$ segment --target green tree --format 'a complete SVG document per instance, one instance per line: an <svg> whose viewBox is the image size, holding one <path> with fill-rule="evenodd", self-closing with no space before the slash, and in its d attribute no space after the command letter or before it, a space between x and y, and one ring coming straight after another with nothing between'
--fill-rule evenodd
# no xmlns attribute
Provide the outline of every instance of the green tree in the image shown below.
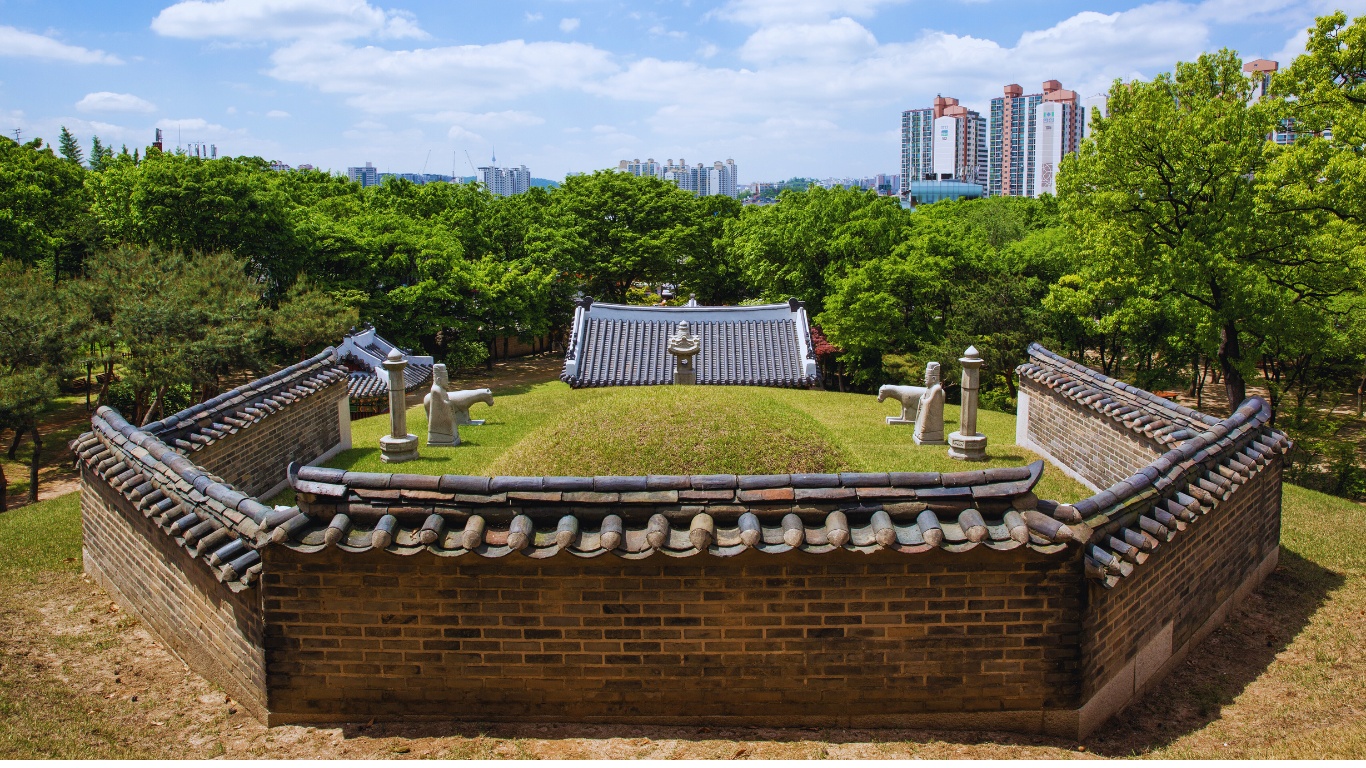
<svg viewBox="0 0 1366 768"><path fill-rule="evenodd" d="M285 299L270 316L271 334L280 342L291 350L298 350L299 359L306 359L310 352L340 341L343 336L358 323L358 314L355 308L333 294L319 288L306 276L301 276L289 290Z"/></svg>
<svg viewBox="0 0 1366 768"><path fill-rule="evenodd" d="M1283 302L1317 302L1338 292L1346 265L1335 247L1317 251L1312 241L1313 221L1294 208L1278 204L1259 184L1277 150L1265 140L1276 119L1270 105L1251 102L1252 84L1235 53L1225 50L1202 56L1148 82L1116 83L1109 93L1109 116L1094 120L1094 133L1077 155L1064 160L1058 176L1061 208L1096 276L1132 279L1142 294L1179 296L1200 312L1189 319L1213 328L1218 335L1216 355L1231 408L1243 400L1256 357L1255 341L1273 331L1266 322Z"/></svg>
<svg viewBox="0 0 1366 768"><path fill-rule="evenodd" d="M679 292L696 294L698 301L705 305L734 305L749 297L754 290L746 283L744 272L733 252L730 241L726 236L726 225L740 216L742 207L739 201L728 196L713 195L697 199L691 244L685 249L686 257L679 274Z"/></svg>
<svg viewBox="0 0 1366 768"><path fill-rule="evenodd" d="M531 234L536 259L571 278L584 293L608 301L623 302L633 282L676 282L692 230L695 201L693 195L668 182L652 177L639 177L612 171L599 171L589 175L570 177L552 196L545 224Z"/></svg>
<svg viewBox="0 0 1366 768"><path fill-rule="evenodd" d="M77 165L82 165L84 161L84 156L78 141L74 135L64 125L60 127L59 144L59 151L62 157L68 161Z"/></svg>
<svg viewBox="0 0 1366 768"><path fill-rule="evenodd" d="M252 274L264 283L267 301L277 302L305 264L307 250L296 236L301 207L290 195L298 192L298 183L287 174L275 173L261 158L223 158L212 160L153 151L141 162L120 156L90 179L91 208L105 235L105 244L110 247L125 244L204 253L227 251L250 262Z"/></svg>
<svg viewBox="0 0 1366 768"><path fill-rule="evenodd" d="M114 154L112 147L108 147L103 144L97 135L92 137L92 145L89 164L92 171L100 171L112 161Z"/></svg>
<svg viewBox="0 0 1366 768"><path fill-rule="evenodd" d="M220 391L223 379L247 370L259 370L267 331L262 319L262 283L251 279L247 262L228 253L185 255L181 253L123 247L91 258L91 295L106 297L113 307L102 319L109 326L99 332L103 338L111 339L126 352L122 359L126 382L133 389L132 421L146 424L161 412L169 390L179 386L191 388L201 402Z"/></svg>
<svg viewBox="0 0 1366 768"><path fill-rule="evenodd" d="M725 225L725 235L730 241L730 248L744 272L747 282L767 300L782 300L792 296L805 300L813 314L818 314L836 281L857 265L889 255L903 239L910 214L902 209L895 198L879 197L876 193L844 188L826 189L812 186L804 191L785 191L776 205L750 207Z"/></svg>
<svg viewBox="0 0 1366 768"><path fill-rule="evenodd" d="M66 299L65 293L53 290L35 271L11 260L0 260L0 328L5 329L0 335L0 428L14 429L16 442L25 432L31 437L33 450L29 475L30 501L38 500L38 473L43 447L40 418L57 395L57 383L68 373L76 329L82 313ZM6 480L0 470L0 512L6 505Z"/></svg>
<svg viewBox="0 0 1366 768"><path fill-rule="evenodd" d="M53 281L78 271L90 235L86 193L83 186L86 172L79 166L56 157L50 147L43 149L41 138L22 145L0 136L0 258L15 259L27 266L39 266Z"/></svg>

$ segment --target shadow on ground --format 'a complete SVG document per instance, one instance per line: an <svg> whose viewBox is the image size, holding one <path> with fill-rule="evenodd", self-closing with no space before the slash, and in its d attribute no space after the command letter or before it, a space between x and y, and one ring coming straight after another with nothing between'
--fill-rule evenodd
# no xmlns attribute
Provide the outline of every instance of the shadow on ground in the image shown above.
<svg viewBox="0 0 1366 768"><path fill-rule="evenodd" d="M1158 749L1221 718L1223 711L1252 683L1263 675L1279 654L1286 650L1334 591L1345 584L1346 578L1282 546L1278 567L1249 599L1220 627L1189 653L1186 660L1137 703L1099 728L1087 742L1093 753L1110 756L1124 756Z"/></svg>

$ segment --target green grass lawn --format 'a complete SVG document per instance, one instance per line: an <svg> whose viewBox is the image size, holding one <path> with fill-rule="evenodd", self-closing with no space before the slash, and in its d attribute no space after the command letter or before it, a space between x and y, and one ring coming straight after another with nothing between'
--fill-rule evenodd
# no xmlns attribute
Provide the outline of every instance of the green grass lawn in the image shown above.
<svg viewBox="0 0 1366 768"><path fill-rule="evenodd" d="M980 411L979 430L988 436L989 462L972 464L948 459L946 446L916 446L911 426L887 426L883 417L899 413L899 403L878 403L873 395L750 387L627 387L574 390L560 381L535 385L518 394L496 395L495 407L476 405L472 417L486 419L486 425L461 428L462 445L451 448L426 447L426 417L420 406L408 411L408 430L419 436L422 459L394 466L379 460L378 439L389 431L387 414L353 422L353 448L328 462L329 466L357 471L479 475L742 474L849 471L958 471L971 468L1024 465L1038 457L1014 444L1015 416L991 411ZM1085 488L1051 467L1036 490L1041 497L1071 501L1089 495ZM958 407L949 404L945 409L946 433L957 429Z"/></svg>

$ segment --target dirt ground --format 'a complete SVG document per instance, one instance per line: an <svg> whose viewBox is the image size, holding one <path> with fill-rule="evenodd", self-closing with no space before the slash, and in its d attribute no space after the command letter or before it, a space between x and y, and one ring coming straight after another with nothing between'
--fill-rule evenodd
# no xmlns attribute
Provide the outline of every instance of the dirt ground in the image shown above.
<svg viewBox="0 0 1366 768"><path fill-rule="evenodd" d="M90 414L84 407L84 394L59 398L53 409L44 419L40 428L43 444L39 465L39 500L47 500L74 491L80 484L66 443L89 428ZM8 508L13 509L31 502L28 490L29 464L32 453L31 436L24 434L14 461L8 460L7 451L13 441L13 430L0 430L0 461L8 486Z"/></svg>
<svg viewBox="0 0 1366 768"><path fill-rule="evenodd" d="M1175 757L1362 756L1366 708L1358 705L1363 651L1337 649L1325 668L1329 679L1304 673L1322 660L1326 646L1304 627L1316 610L1331 626L1337 612L1311 598L1313 571L1294 562L1278 570L1226 625L1197 648L1185 663L1140 704L1113 720L1083 744L1057 739L1006 734L908 731L687 728L576 725L416 724L353 724L336 727L264 727L211 684L189 670L82 574L44 572L29 580L0 584L0 711L11 725L0 724L0 756L226 758L413 757L468 758L1039 758L1150 756ZM1329 603L1341 602L1350 624L1365 623L1355 589L1336 590ZM1351 696L1342 691L1324 700L1320 694L1343 684L1352 686Z"/></svg>

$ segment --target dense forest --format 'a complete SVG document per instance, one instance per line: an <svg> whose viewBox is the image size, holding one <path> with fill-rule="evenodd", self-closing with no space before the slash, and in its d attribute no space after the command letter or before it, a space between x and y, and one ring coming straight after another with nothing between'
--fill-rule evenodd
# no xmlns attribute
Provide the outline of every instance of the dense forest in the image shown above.
<svg viewBox="0 0 1366 768"><path fill-rule="evenodd" d="M926 360L943 361L947 381L963 348L974 343L986 359L984 407L1013 410L1016 368L1033 340L1146 388L1240 402L1251 385L1267 389L1279 423L1298 439L1298 476L1338 494L1366 495L1358 443L1366 381L1366 119L1366 19L1319 18L1304 54L1274 78L1271 96L1258 100L1235 52L1211 53L1146 82L1114 83L1107 117L1093 116L1093 135L1059 168L1059 196L943 202L908 211L894 198L851 189L788 188L771 205L743 206L729 197L695 197L663 181L607 171L568 178L561 187L496 198L476 185L394 180L369 189L321 172L275 172L263 158L204 159L150 149L114 150L93 137L89 151L65 129L56 143L0 141L0 428L41 440L38 418L61 384L93 374L97 396L142 422L213 395L246 373L288 363L338 341L351 326L372 322L385 337L461 368L484 364L499 337L561 339L577 295L618 302L659 301L650 292L668 284L708 305L802 298L825 340L823 360L832 385L865 392L883 382L917 380ZM1292 145L1267 140L1278 127L1299 133Z"/></svg>

